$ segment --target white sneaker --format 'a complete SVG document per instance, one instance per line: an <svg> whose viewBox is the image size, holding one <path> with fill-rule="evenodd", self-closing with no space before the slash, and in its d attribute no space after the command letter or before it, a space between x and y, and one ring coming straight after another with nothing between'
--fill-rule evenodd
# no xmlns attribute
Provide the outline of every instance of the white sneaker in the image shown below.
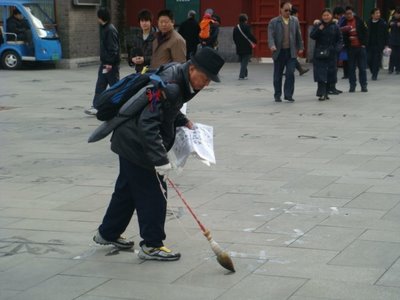
<svg viewBox="0 0 400 300"><path fill-rule="evenodd" d="M95 116L97 113L97 108L96 110L93 106L91 108L87 109L84 110L84 111L86 114Z"/></svg>

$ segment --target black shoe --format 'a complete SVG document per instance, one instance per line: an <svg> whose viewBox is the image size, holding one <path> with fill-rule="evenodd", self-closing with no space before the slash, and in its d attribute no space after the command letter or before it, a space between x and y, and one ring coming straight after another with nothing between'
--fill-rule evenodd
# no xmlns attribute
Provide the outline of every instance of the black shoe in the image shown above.
<svg viewBox="0 0 400 300"><path fill-rule="evenodd" d="M279 97L275 97L275 102L282 102L282 99Z"/></svg>
<svg viewBox="0 0 400 300"><path fill-rule="evenodd" d="M295 100L291 97L284 97L284 99L290 102L294 102Z"/></svg>
<svg viewBox="0 0 400 300"><path fill-rule="evenodd" d="M107 240L101 236L101 235L98 230L93 238L93 241L101 245L110 245L110 244L120 249L130 249L134 246L134 242L126 239L122 237L120 237L115 240Z"/></svg>
<svg viewBox="0 0 400 300"><path fill-rule="evenodd" d="M389 70L388 73L389 74L393 74L393 70Z"/></svg>
<svg viewBox="0 0 400 300"><path fill-rule="evenodd" d="M332 95L336 95L340 94L340 92L336 90L330 90L329 89L328 94Z"/></svg>
<svg viewBox="0 0 400 300"><path fill-rule="evenodd" d="M343 76L342 79L348 79L348 76Z"/></svg>
<svg viewBox="0 0 400 300"><path fill-rule="evenodd" d="M324 94L324 96L320 96L318 99L319 101L323 101L327 100L327 98Z"/></svg>
<svg viewBox="0 0 400 300"><path fill-rule="evenodd" d="M355 87L350 87L349 91L350 93L354 93L355 91Z"/></svg>
<svg viewBox="0 0 400 300"><path fill-rule="evenodd" d="M361 92L368 92L368 91L367 87L362 87L361 90Z"/></svg>
<svg viewBox="0 0 400 300"><path fill-rule="evenodd" d="M373 75L371 78L372 81L377 81L377 75Z"/></svg>
<svg viewBox="0 0 400 300"><path fill-rule="evenodd" d="M339 89L334 88L334 91L338 94L340 94L344 92L341 90L337 90Z"/></svg>

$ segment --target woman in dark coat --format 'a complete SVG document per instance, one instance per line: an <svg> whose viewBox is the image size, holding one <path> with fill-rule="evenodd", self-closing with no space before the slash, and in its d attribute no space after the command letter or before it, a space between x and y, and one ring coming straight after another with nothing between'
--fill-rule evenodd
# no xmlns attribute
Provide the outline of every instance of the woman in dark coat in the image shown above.
<svg viewBox="0 0 400 300"><path fill-rule="evenodd" d="M316 95L318 96L320 101L329 99L327 87L337 82L337 56L343 45L342 36L338 26L333 20L332 12L328 9L323 9L321 20L316 20L309 37L316 41L313 59L314 73L314 81L318 83L318 87ZM325 49L329 52L327 57L320 57L320 53L324 52Z"/></svg>
<svg viewBox="0 0 400 300"><path fill-rule="evenodd" d="M233 39L235 43L236 47L236 52L238 55L241 66L239 76L239 80L247 79L248 75L248 71L247 67L250 60L252 54L252 50L255 45L257 41L251 32L250 26L247 24L248 18L246 14L241 14L239 17L239 24L234 28L233 33Z"/></svg>

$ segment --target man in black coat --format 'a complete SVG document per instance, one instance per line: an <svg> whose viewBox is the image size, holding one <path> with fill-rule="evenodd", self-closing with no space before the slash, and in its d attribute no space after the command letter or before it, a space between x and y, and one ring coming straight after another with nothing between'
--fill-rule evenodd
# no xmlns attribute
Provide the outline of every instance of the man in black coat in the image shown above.
<svg viewBox="0 0 400 300"><path fill-rule="evenodd" d="M128 249L133 247L133 242L124 239L120 236L126 229L135 210L137 211L141 239L138 257L145 260L154 260L171 261L180 259L180 254L172 251L165 247L163 243L166 237L164 229L167 204L165 179L171 168L167 153L173 145L177 126L186 126L190 128L194 125L180 112L181 107L212 81L220 81L218 74L224 63L223 58L214 50L210 48L203 48L196 53L191 60L183 64L175 63L165 66L165 70L161 72L160 76L164 82L172 82L166 86L165 96L155 97L158 93L151 97L152 101L141 111L133 116L127 121L115 129L111 142L111 150L119 155L120 171L110 203L102 223L93 239L98 244L112 244L120 248Z"/></svg>
<svg viewBox="0 0 400 300"><path fill-rule="evenodd" d="M196 12L192 10L191 9L188 13L188 19L183 22L182 23L179 27L178 33L184 38L186 42L187 56L187 60L189 60L192 56L196 54L197 48L200 41L199 42L199 37L200 27L198 23L195 18L196 14Z"/></svg>
<svg viewBox="0 0 400 300"><path fill-rule="evenodd" d="M357 66L359 70L359 80L362 92L368 92L367 85L367 77L366 73L367 63L367 55L366 48L368 44L368 33L367 28L363 20L354 15L354 9L349 5L345 10L345 19L342 24L341 29L345 46L348 51L349 82L350 86L349 92L354 92L357 84L356 71Z"/></svg>
<svg viewBox="0 0 400 300"><path fill-rule="evenodd" d="M236 52L239 57L240 64L241 64L239 76L239 80L247 79L248 75L248 71L247 67L252 55L252 50L255 45L257 41L251 32L250 26L247 24L248 20L248 16L245 14L241 14L239 17L239 24L234 28L233 33L233 39L236 46Z"/></svg>
<svg viewBox="0 0 400 300"><path fill-rule="evenodd" d="M29 47L33 48L32 35L32 33L28 21L24 18L22 14L18 9L14 9L13 11L13 15L12 16L8 18L6 23L7 27L6 29L7 33L12 33L16 36L8 35L8 40L14 41L14 40L27 42L28 47Z"/></svg>
<svg viewBox="0 0 400 300"><path fill-rule="evenodd" d="M375 81L377 78L381 65L383 53L384 48L388 46L388 28L387 24L381 17L381 13L379 8L374 8L371 12L371 17L367 24L368 30L368 35L369 39L367 48L368 64L372 75L371 79Z"/></svg>
<svg viewBox="0 0 400 300"><path fill-rule="evenodd" d="M106 8L100 8L97 12L98 21L100 25L100 60L101 62L98 71L98 76L95 89L95 94L93 100L93 104L91 108L85 110L85 113L91 115L96 115L97 111L95 107L98 96L109 86L111 86L119 81L119 73L120 55L119 38L117 29L110 23L111 16L109 10Z"/></svg>

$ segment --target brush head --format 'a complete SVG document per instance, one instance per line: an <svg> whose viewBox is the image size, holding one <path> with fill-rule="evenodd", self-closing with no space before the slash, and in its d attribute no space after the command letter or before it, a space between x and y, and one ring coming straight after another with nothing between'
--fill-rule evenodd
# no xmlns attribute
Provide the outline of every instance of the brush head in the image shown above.
<svg viewBox="0 0 400 300"><path fill-rule="evenodd" d="M217 260L220 265L226 269L232 272L235 272L234 266L231 258L226 252L222 252L217 255Z"/></svg>

